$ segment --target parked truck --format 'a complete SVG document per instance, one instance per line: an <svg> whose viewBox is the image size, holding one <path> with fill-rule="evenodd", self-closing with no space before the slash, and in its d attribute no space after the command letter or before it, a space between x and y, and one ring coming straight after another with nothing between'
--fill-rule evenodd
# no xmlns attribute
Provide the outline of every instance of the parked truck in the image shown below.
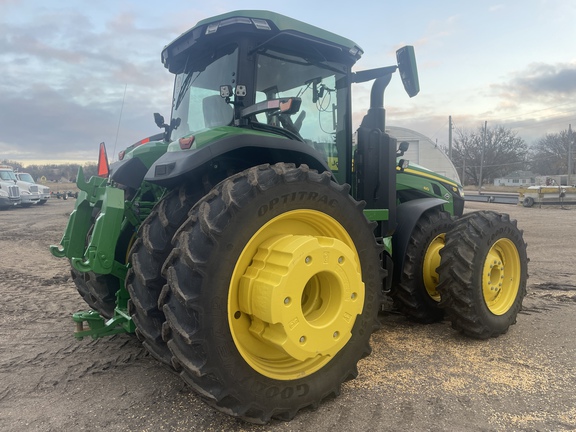
<svg viewBox="0 0 576 432"><path fill-rule="evenodd" d="M18 181L18 184L28 188L29 192L31 188L36 191L38 195L38 199L37 204L42 205L46 203L50 197L50 188L41 184L36 183L36 182L30 174L25 172L15 172L16 177Z"/></svg>
<svg viewBox="0 0 576 432"><path fill-rule="evenodd" d="M25 181L21 181L17 176L13 169L13 167L8 165L0 165L0 175L9 182L11 182L17 186L19 190L20 200L19 205L23 207L29 207L39 202L40 196L38 188L38 185Z"/></svg>
<svg viewBox="0 0 576 432"><path fill-rule="evenodd" d="M412 164L402 156L408 147L385 133L384 91L397 70L409 97L420 92L414 49L410 46L399 48L395 65L356 72L351 70L364 51L349 39L285 16L265 11L237 11L205 19L165 47L160 59L175 78L172 111L169 121L155 113L156 124L164 130L162 136L123 150L119 161L109 166L104 145L99 149L99 175L86 182L80 169L77 183L81 191L60 244L51 248L53 255L69 259L78 286L84 284L94 310L75 314L76 337L97 337L134 330L150 354L174 369L210 405L223 412L259 424L274 418L289 420L305 407L317 407L325 398L339 394L342 382L357 376L357 361L370 354L369 335L379 327L378 313L387 294L408 317L428 323L447 317L463 334L482 339L502 335L516 320L526 289L528 259L522 233L508 215L489 211L463 213L464 201L460 184ZM352 145L352 85L373 81L369 108L357 132L357 145Z"/></svg>
<svg viewBox="0 0 576 432"><path fill-rule="evenodd" d="M20 190L15 181L13 174L12 166L0 165L0 210L5 210L20 205L21 201Z"/></svg>

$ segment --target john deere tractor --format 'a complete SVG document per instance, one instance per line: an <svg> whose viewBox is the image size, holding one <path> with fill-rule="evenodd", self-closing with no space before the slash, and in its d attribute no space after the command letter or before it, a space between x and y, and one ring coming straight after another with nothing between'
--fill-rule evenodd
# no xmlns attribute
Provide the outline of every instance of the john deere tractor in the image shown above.
<svg viewBox="0 0 576 432"><path fill-rule="evenodd" d="M369 335L380 326L378 314L386 294L392 297L395 307L414 320L429 322L447 317L459 331L476 338L494 337L506 332L515 321L525 294L528 261L521 231L507 215L491 212L463 213L464 201L459 184L403 159L408 143L399 143L385 132L384 91L397 69L409 97L420 91L413 47L398 49L396 65L352 73L352 68L363 53L358 45L343 37L281 15L263 11L236 11L204 20L166 46L160 56L165 67L176 76L170 121L155 113L156 124L165 130L162 135L129 147L111 167L101 147L100 175L87 182L79 175L81 193L61 243L51 251L70 260L77 287L93 310L76 314L77 338L135 331L151 355L173 368L207 402L223 412L257 423L273 418L289 420L303 407L316 407L325 398L339 394L342 382L357 376L357 362L370 353ZM353 84L373 81L368 110L353 140L351 101Z"/></svg>

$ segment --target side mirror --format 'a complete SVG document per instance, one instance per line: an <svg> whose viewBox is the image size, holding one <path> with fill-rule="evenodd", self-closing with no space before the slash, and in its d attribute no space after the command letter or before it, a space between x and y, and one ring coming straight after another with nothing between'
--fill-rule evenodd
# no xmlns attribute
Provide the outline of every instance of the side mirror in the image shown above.
<svg viewBox="0 0 576 432"><path fill-rule="evenodd" d="M402 156L409 148L409 143L406 141L402 141L399 145L399 147L397 151L397 156Z"/></svg>
<svg viewBox="0 0 576 432"><path fill-rule="evenodd" d="M416 62L414 48L413 46L405 46L399 49L398 49L396 53L398 66L400 74L405 90L410 97L413 97L418 94L420 89Z"/></svg>
<svg viewBox="0 0 576 432"><path fill-rule="evenodd" d="M171 132L176 129L180 126L181 120L180 118L172 119L170 125L166 124L163 116L158 113L153 113L154 117L155 123L159 128L164 128L164 141L170 142Z"/></svg>
<svg viewBox="0 0 576 432"><path fill-rule="evenodd" d="M165 125L165 121L163 116L158 113L153 113L154 117L155 123L159 128L163 128Z"/></svg>

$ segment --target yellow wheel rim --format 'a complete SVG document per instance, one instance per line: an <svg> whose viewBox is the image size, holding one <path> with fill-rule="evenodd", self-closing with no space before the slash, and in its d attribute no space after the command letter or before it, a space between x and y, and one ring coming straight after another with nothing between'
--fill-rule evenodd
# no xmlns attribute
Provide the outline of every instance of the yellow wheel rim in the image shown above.
<svg viewBox="0 0 576 432"><path fill-rule="evenodd" d="M425 288L428 294L434 301L439 302L440 300L440 295L437 290L437 288L439 281L439 276L436 269L439 267L441 258L440 255L440 250L445 246L445 234L443 233L435 237L430 243L425 253L423 263L423 280Z"/></svg>
<svg viewBox="0 0 576 432"><path fill-rule="evenodd" d="M365 293L357 251L351 238L339 222L324 213L312 210L295 210L278 216L260 228L247 243L239 258L232 275L228 300L228 319L235 345L242 356L254 370L272 379L287 380L305 377L324 367L348 342L357 316L362 313Z"/></svg>
<svg viewBox="0 0 576 432"><path fill-rule="evenodd" d="M518 294L521 274L521 266L519 254L517 249L513 242L509 239L504 238L496 241L487 254L483 269L482 281L483 297L488 308L494 315L503 315L512 307Z"/></svg>

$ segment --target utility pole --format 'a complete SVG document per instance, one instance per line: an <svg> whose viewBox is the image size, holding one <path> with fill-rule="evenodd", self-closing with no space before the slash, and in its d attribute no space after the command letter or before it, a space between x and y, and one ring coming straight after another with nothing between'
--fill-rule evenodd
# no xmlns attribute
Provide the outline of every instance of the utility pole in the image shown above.
<svg viewBox="0 0 576 432"><path fill-rule="evenodd" d="M572 186L571 177L573 169L572 154L572 135L571 124L569 124L568 133L568 177L567 186Z"/></svg>
<svg viewBox="0 0 576 432"><path fill-rule="evenodd" d="M452 117L450 114L449 119L449 137L448 156L450 161L452 161L452 131L453 127L452 122Z"/></svg>
<svg viewBox="0 0 576 432"><path fill-rule="evenodd" d="M482 177L483 173L483 168L484 156L486 139L487 131L487 121L485 121L484 130L482 141L481 161L480 162L480 171L478 189L479 194L481 194L482 181L483 181Z"/></svg>

